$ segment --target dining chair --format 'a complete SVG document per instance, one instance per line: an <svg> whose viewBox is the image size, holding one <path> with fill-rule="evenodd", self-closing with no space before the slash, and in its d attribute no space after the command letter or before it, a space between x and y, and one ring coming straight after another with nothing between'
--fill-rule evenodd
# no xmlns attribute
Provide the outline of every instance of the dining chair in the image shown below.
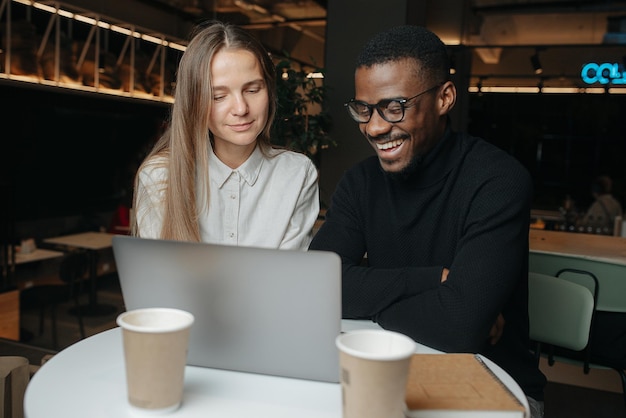
<svg viewBox="0 0 626 418"><path fill-rule="evenodd" d="M581 366L585 375L592 369L613 369L620 375L624 403L626 407L626 374L622 365L594 355L592 348L594 343L593 334L599 285L597 277L593 273L583 270L566 268L558 271L555 276L533 272L529 272L529 303L530 339L534 346L535 357L538 363L542 354L546 356L550 367L557 361Z"/></svg>
<svg viewBox="0 0 626 418"><path fill-rule="evenodd" d="M584 350L588 345L594 308L594 301L592 293L585 286L554 276L533 272L529 272L529 288L528 304L529 312L530 338L534 346L533 351L538 365L542 352L542 345L562 347L579 352Z"/></svg>
<svg viewBox="0 0 626 418"><path fill-rule="evenodd" d="M583 373L588 374L592 368L599 369L612 369L617 372L621 380L624 403L626 407L626 374L625 370L626 364L598 356L592 348L597 343L594 339L594 332L597 328L598 307L598 297L600 286L597 276L591 272L586 270L570 268L562 268L556 274L556 276L572 282L581 284L588 288L592 293L594 298L594 314L592 321L590 335L590 340L582 358ZM553 348L553 352L564 358L574 357L576 359L581 360L580 355L574 354L561 349ZM551 359L549 354L548 361L550 364Z"/></svg>
<svg viewBox="0 0 626 418"><path fill-rule="evenodd" d="M57 306L71 299L74 304L73 313L77 318L81 339L86 337L79 299L82 289L83 282L87 280L90 262L87 252L83 250L73 250L64 254L59 265L58 280L41 284L36 284L23 290L21 295L23 299L32 301L39 309L39 335L43 334L46 313L49 313L51 325L53 346L58 350L57 315Z"/></svg>
<svg viewBox="0 0 626 418"><path fill-rule="evenodd" d="M586 348L582 353L575 354L571 356L582 360L583 370L585 374L589 373L591 366L590 367L593 340L592 336L597 306L599 283L597 276L589 271L571 268L563 268L558 271L555 276L563 279L572 282L585 286L592 294L594 302L594 309L590 331L590 338ZM548 354L548 365L554 365L554 355L556 347L552 346Z"/></svg>
<svg viewBox="0 0 626 418"><path fill-rule="evenodd" d="M0 358L0 417L7 418L24 418L24 397L27 386L30 380L29 362L27 358L20 356L14 356L2 355Z"/></svg>

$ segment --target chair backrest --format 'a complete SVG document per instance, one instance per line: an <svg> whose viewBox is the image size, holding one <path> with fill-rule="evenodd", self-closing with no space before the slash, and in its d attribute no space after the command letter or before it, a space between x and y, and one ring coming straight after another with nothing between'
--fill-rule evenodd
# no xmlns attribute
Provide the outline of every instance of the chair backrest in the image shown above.
<svg viewBox="0 0 626 418"><path fill-rule="evenodd" d="M592 294L597 306L597 295L599 291L599 281L595 274L589 271L579 269L569 268L563 268L558 271L555 276L566 280L572 282L580 284L588 288Z"/></svg>
<svg viewBox="0 0 626 418"><path fill-rule="evenodd" d="M556 273L556 277L585 286L592 293L594 301L594 312L591 325L590 338L592 338L596 312L598 305L599 281L595 274L588 271L575 268L562 268ZM592 353L592 340L590 339L585 350L584 356L583 367L585 373L589 373ZM550 353L549 359L553 361L553 353Z"/></svg>
<svg viewBox="0 0 626 418"><path fill-rule="evenodd" d="M19 356L0 356L0 416L4 418L24 418L23 404L25 391L30 379L30 371L29 362L27 358Z"/></svg>
<svg viewBox="0 0 626 418"><path fill-rule="evenodd" d="M529 305L530 339L537 342L545 343L581 352L588 345L592 319L594 311L594 297L588 288L580 284L572 282L553 276L531 272L529 276Z"/></svg>

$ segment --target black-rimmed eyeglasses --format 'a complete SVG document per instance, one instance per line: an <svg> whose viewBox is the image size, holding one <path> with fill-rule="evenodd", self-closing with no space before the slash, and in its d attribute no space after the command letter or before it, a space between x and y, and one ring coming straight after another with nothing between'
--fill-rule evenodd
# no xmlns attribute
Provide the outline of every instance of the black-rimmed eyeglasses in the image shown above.
<svg viewBox="0 0 626 418"><path fill-rule="evenodd" d="M407 104L408 102L417 98L441 86L441 84L439 84L408 98L402 98L384 99L375 104L369 104L369 103L352 99L344 104L347 109L349 114L353 120L359 123L368 123L373 113L374 108L384 120L390 123L397 123L403 120L405 114L405 110L415 104Z"/></svg>

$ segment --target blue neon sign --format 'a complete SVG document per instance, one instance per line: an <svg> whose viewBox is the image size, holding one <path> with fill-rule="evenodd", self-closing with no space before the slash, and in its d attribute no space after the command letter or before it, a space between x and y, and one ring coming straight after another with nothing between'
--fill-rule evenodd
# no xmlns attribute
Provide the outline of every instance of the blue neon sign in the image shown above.
<svg viewBox="0 0 626 418"><path fill-rule="evenodd" d="M584 82L588 84L600 83L604 85L609 84L626 84L626 71L620 71L620 65L616 63L604 63L600 64L596 63L588 63L583 66L581 73L581 77Z"/></svg>

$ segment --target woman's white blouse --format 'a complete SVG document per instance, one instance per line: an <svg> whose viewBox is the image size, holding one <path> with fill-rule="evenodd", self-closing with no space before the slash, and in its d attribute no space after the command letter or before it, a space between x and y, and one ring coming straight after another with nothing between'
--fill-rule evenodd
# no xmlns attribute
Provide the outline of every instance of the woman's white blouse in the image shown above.
<svg viewBox="0 0 626 418"><path fill-rule="evenodd" d="M208 212L203 209L199 216L202 242L231 245L287 249L307 249L312 237L312 231L319 212L318 171L307 155L285 150L271 150L273 157L264 157L258 146L245 163L233 170L220 161L209 146L209 174L210 183ZM159 238L162 224L162 209L163 183L168 169L159 164L148 164L139 174L136 194L139 198L134 209L137 219L139 236L149 238ZM205 202L197 201L198 208L206 208ZM198 200L202 199L201 193L197 193Z"/></svg>

